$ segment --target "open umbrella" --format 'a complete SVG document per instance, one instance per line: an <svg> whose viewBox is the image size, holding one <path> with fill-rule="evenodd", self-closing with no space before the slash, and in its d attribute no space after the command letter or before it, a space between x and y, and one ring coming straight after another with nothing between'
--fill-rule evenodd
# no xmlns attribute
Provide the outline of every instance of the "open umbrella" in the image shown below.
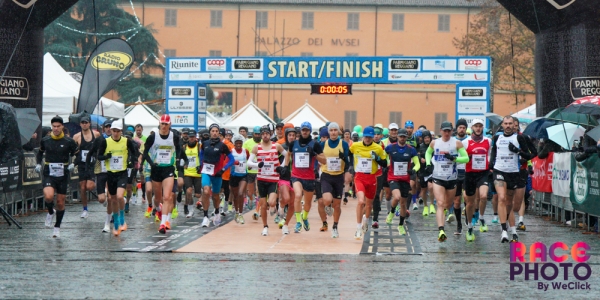
<svg viewBox="0 0 600 300"><path fill-rule="evenodd" d="M549 127L546 129L548 133L548 138L556 143L566 149L570 149L573 144L573 140L578 140L585 132L585 128L580 125L573 124L569 123L564 123Z"/></svg>
<svg viewBox="0 0 600 300"><path fill-rule="evenodd" d="M39 117L35 108L15 108L17 122L20 133L21 141L21 145L24 145L29 142L33 134L37 129L41 123L40 117Z"/></svg>
<svg viewBox="0 0 600 300"><path fill-rule="evenodd" d="M548 119L558 120L575 124L590 126L594 126L599 125L596 119L593 118L588 115L584 114L569 112L564 112L564 108L559 108L552 111L545 116L544 117Z"/></svg>
<svg viewBox="0 0 600 300"><path fill-rule="evenodd" d="M597 120L600 118L600 105L595 104L591 103L587 103L571 105L568 106L561 111L564 113L575 113L589 115Z"/></svg>
<svg viewBox="0 0 600 300"><path fill-rule="evenodd" d="M589 103L597 105L600 105L600 96L589 96L578 99L572 102L569 106L573 105Z"/></svg>
<svg viewBox="0 0 600 300"><path fill-rule="evenodd" d="M493 125L498 125L502 124L503 118L503 117L497 114L487 112L489 113L484 113L484 115L492 124Z"/></svg>
<svg viewBox="0 0 600 300"><path fill-rule="evenodd" d="M598 126L588 132L585 134L596 141L600 141L600 126Z"/></svg>
<svg viewBox="0 0 600 300"><path fill-rule="evenodd" d="M546 129L547 128L556 125L560 123L560 121L549 119L544 118L540 118L535 120L528 125L523 132L524 135L527 135L533 138L539 139L541 138L548 139L548 135Z"/></svg>

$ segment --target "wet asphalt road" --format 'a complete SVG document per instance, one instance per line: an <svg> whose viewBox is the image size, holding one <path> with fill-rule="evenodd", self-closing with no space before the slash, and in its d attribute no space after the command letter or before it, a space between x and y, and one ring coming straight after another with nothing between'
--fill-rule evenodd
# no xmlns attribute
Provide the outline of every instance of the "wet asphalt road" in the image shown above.
<svg viewBox="0 0 600 300"><path fill-rule="evenodd" d="M95 202L90 205L90 218L79 219L81 205L68 205L59 240L51 238L52 230L44 227L45 213L17 218L24 228L19 230L0 221L0 299L283 299L383 299L400 297L410 299L451 299L455 298L488 299L520 298L531 299L598 299L600 294L600 238L596 235L583 235L581 230L565 227L538 217L526 216L527 232L520 234L520 241L528 245L538 240L548 245L561 240L569 246L578 241L585 241L591 246L589 263L593 275L587 280L592 290L539 290L537 285L548 281L524 281L522 275L512 282L509 278L509 244L500 244L500 225L491 226L488 233L476 233L476 243L466 244L464 235L458 237L451 235L445 243L439 243L433 218L425 219L417 212L411 218L423 255L335 255L219 254L142 253L118 252L123 246L155 234L157 226L143 216L143 206L132 206L132 210L126 218L130 229L117 238L101 233L105 215L103 207ZM570 272L568 281L555 280L554 282L578 282ZM456 226L447 224L447 232L451 234ZM492 217L487 214L486 218L489 224Z"/></svg>

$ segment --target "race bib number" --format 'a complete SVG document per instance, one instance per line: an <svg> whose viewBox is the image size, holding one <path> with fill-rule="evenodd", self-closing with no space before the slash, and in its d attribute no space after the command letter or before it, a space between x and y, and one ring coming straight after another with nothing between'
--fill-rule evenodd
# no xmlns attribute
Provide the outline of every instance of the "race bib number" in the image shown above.
<svg viewBox="0 0 600 300"><path fill-rule="evenodd" d="M87 155L88 157L89 150L82 150L81 153L82 162L85 162L87 159Z"/></svg>
<svg viewBox="0 0 600 300"><path fill-rule="evenodd" d="M49 163L49 175L52 177L60 177L64 176L64 164L62 163Z"/></svg>
<svg viewBox="0 0 600 300"><path fill-rule="evenodd" d="M500 160L504 163L509 163L513 161L516 154L512 153L511 153L509 154L508 154L500 156Z"/></svg>
<svg viewBox="0 0 600 300"><path fill-rule="evenodd" d="M300 168L309 168L310 163L308 162L310 161L309 154L304 152L299 152L301 153L293 153L295 154L294 159L294 163L295 167Z"/></svg>
<svg viewBox="0 0 600 300"><path fill-rule="evenodd" d="M239 162L239 164L234 166L234 169L235 173L239 173L241 174L246 173L246 163L244 162Z"/></svg>
<svg viewBox="0 0 600 300"><path fill-rule="evenodd" d="M113 156L109 159L110 169L113 170L121 170L123 169L124 157L122 156Z"/></svg>
<svg viewBox="0 0 600 300"><path fill-rule="evenodd" d="M436 168L436 170L439 165L439 170L438 174L442 176L446 176L448 177L452 175L453 173L453 163L451 162L447 162L445 163L440 163Z"/></svg>
<svg viewBox="0 0 600 300"><path fill-rule="evenodd" d="M100 161L101 171L101 173L106 173L107 171L105 161Z"/></svg>
<svg viewBox="0 0 600 300"><path fill-rule="evenodd" d="M339 158L334 158L328 157L326 163L328 172L329 171L341 171L341 159Z"/></svg>
<svg viewBox="0 0 600 300"><path fill-rule="evenodd" d="M195 156L193 157L188 157L188 168L195 168L197 165L197 159L196 161L197 157Z"/></svg>
<svg viewBox="0 0 600 300"><path fill-rule="evenodd" d="M474 170L485 170L486 168L486 155L484 154L473 154L472 157L472 166Z"/></svg>
<svg viewBox="0 0 600 300"><path fill-rule="evenodd" d="M206 163L203 165L202 172L200 173L210 175L214 175L215 165Z"/></svg>
<svg viewBox="0 0 600 300"><path fill-rule="evenodd" d="M156 162L159 164L168 165L172 163L171 159L172 157L172 153L171 149L160 149L160 147L157 151L157 155Z"/></svg>
<svg viewBox="0 0 600 300"><path fill-rule="evenodd" d="M261 169L261 174L264 175L273 175L275 172L274 163L272 162L264 162L264 164L262 168Z"/></svg>
<svg viewBox="0 0 600 300"><path fill-rule="evenodd" d="M396 176L404 176L408 175L408 171L407 173L408 167L408 162L394 162L393 168L395 177Z"/></svg>
<svg viewBox="0 0 600 300"><path fill-rule="evenodd" d="M368 158L358 158L358 162L356 167L356 171L358 172L365 173L369 173L369 175L372 171L372 159Z"/></svg>

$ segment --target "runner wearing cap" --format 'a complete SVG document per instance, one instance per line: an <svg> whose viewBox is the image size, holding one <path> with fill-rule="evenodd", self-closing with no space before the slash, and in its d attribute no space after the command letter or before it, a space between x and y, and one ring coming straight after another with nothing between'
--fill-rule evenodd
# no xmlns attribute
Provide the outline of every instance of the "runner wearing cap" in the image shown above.
<svg viewBox="0 0 600 300"><path fill-rule="evenodd" d="M232 154L234 158L234 162L230 170L231 174L229 182L234 203L235 215L234 220L241 225L245 223L243 216L243 200L246 188L247 168L247 163L249 156L249 152L243 148L244 138L240 135L234 135L232 139L234 147L232 150Z"/></svg>
<svg viewBox="0 0 600 300"><path fill-rule="evenodd" d="M411 174L418 172L420 168L420 163L416 149L411 146L406 144L408 133L406 129L394 130L390 130L390 132L395 131L394 135L397 136L397 141L389 144L385 148L389 161L389 167L386 181L389 181L389 186L392 191L392 199L391 208L388 213L386 220L387 224L392 225L393 219L399 201L400 203L400 220L398 228L399 235L406 235L406 230L404 227L404 223L408 210L407 200L410 189L410 178ZM395 123L389 126L392 128Z"/></svg>
<svg viewBox="0 0 600 300"><path fill-rule="evenodd" d="M452 205L455 193L457 176L457 170L456 165L459 163L467 163L469 159L462 143L451 136L452 132L452 123L445 121L441 123L441 138L435 140L431 142L426 153L426 165L427 170L426 174L432 174L433 180L433 189L434 195L437 201L438 208L436 216L439 232L438 237L438 241L443 242L447 239L444 229L445 221L443 209L447 209Z"/></svg>
<svg viewBox="0 0 600 300"><path fill-rule="evenodd" d="M286 155L287 153L282 146L271 141L271 132L269 126L264 126L260 129L262 141L254 147L248 160L248 166L252 168L258 168L257 182L263 227L262 236L268 236L267 211L267 206L269 207L271 216L277 212L276 206L277 194L277 186L279 179L279 175L276 171L280 164L278 159L279 155Z"/></svg>
<svg viewBox="0 0 600 300"><path fill-rule="evenodd" d="M127 166L133 164L136 168L138 163L136 154L138 153L131 139L122 136L123 120L115 120L112 124L111 129L112 133L111 137L106 138L106 143L101 144L98 150L98 159L105 161L105 165L107 172L107 180L109 203L112 209L112 216L114 225L113 233L116 237L123 231L127 231L127 226L124 213L125 206L124 195L128 177Z"/></svg>
<svg viewBox="0 0 600 300"><path fill-rule="evenodd" d="M214 209L214 216L212 221L215 226L219 226L221 222L220 207L221 200L220 195L222 184L222 176L225 171L232 166L235 160L229 148L219 137L220 129L216 123L209 125L210 139L205 142L201 145L200 159L202 164L202 202L204 215L202 227L208 227L210 222L208 213L209 203L209 198L212 192L212 197ZM230 159L225 163L226 158Z"/></svg>
<svg viewBox="0 0 600 300"><path fill-rule="evenodd" d="M454 200L454 205L449 209L449 213L446 222L450 223L456 220L457 222L457 229L456 233L460 234L462 233L461 210L461 201L463 189L463 185L465 178L465 172L466 164L457 164L457 183L455 195ZM462 118L457 121L456 134L455 139L462 142L468 138L466 132L468 125L467 121Z"/></svg>
<svg viewBox="0 0 600 300"><path fill-rule="evenodd" d="M56 238L60 236L60 228L65 212L65 201L70 174L74 169L74 165L70 163L70 158L77 152L77 143L72 139L66 136L63 131L63 118L56 116L51 119L52 130L50 136L44 137L41 141L39 150L37 156L37 164L34 170L38 173L43 172L43 190L44 198L48 213L46 217L45 226L51 228L54 214L56 212L56 220L52 237ZM54 208L54 197L56 191L56 211ZM45 163L43 168L41 164L45 156Z"/></svg>
<svg viewBox="0 0 600 300"><path fill-rule="evenodd" d="M259 169L248 169L247 180L247 203L249 209L253 209L255 204L258 200L258 197L255 198L256 192L256 177ZM260 126L254 126L252 134L252 138L247 139L243 144L243 148L247 150L249 154L257 144L261 142ZM256 212L256 218L258 216Z"/></svg>
<svg viewBox="0 0 600 300"><path fill-rule="evenodd" d="M171 119L169 115L163 114L160 120L160 128L158 132L148 137L145 144L144 151L144 157L151 168L152 189L157 202L162 201L162 206L156 205L157 215L161 222L159 228L159 232L165 234L170 227L171 212L175 206L173 196L175 169L174 164L178 161L185 162L184 160L180 160L181 150L179 138L171 129Z"/></svg>
<svg viewBox="0 0 600 300"><path fill-rule="evenodd" d="M512 235L510 242L518 242L518 236L516 230L514 216L512 219L508 217L514 210L517 214L521 206L522 199L515 197L515 190L519 188L520 184L520 158L528 160L534 157L530 152L526 140L522 135L514 134L514 124L512 116L506 116L503 120L502 126L504 130L502 134L493 137L492 148L490 156L490 168L493 169L494 185L499 199L498 212L502 228L501 243L509 242L508 234L507 219L509 224Z"/></svg>
<svg viewBox="0 0 600 300"><path fill-rule="evenodd" d="M284 128L285 124L281 122L278 122L275 126L275 133L271 139L272 142L277 142L284 139Z"/></svg>
<svg viewBox="0 0 600 300"><path fill-rule="evenodd" d="M358 203L356 210L357 228L355 235L355 239L361 239L368 229L368 225L367 221L370 217L374 197L377 190L377 178L378 166L387 167L387 156L383 148L379 145L373 142L375 132L374 128L370 126L363 129L363 141L356 142L350 147L351 157L355 170L355 178L354 182Z"/></svg>
<svg viewBox="0 0 600 300"><path fill-rule="evenodd" d="M436 214L436 210L433 201L433 186L431 174L426 174L425 168L421 168L419 172L418 171L419 184L421 188L421 195L423 203L423 209L422 216L428 216L431 214ZM422 136L423 142L419 146L417 150L420 160L421 165L424 166L426 163L426 152L432 140L431 133L427 130L422 131ZM428 207L428 202L430 203Z"/></svg>
<svg viewBox="0 0 600 300"><path fill-rule="evenodd" d="M474 215L481 210L480 219L481 223L480 232L487 232L487 225L485 224L484 215L487 199L488 192L489 162L491 147L491 140L484 136L483 129L484 125L484 121L480 119L474 119L471 127L472 131L472 135L462 141L469 157L469 161L466 165L465 183L464 187L465 191L465 203L466 205L465 216L468 229L466 236L466 241L474 241L473 227L477 222ZM479 206L475 203L477 193L480 199Z"/></svg>
<svg viewBox="0 0 600 300"><path fill-rule="evenodd" d="M279 200L280 210L287 205L287 213L280 221L278 225L282 230L282 234L286 235L289 234L289 224L294 214L294 202L293 189L290 181L291 179L291 167L282 166L286 156L279 156L279 159L281 166L275 169L279 174L278 188L280 197ZM282 144L283 149L287 151L291 148L296 140L297 131L293 126L290 128L286 128L284 134L286 138L286 142ZM283 211L279 211L279 215L283 215Z"/></svg>
<svg viewBox="0 0 600 300"><path fill-rule="evenodd" d="M200 168L200 144L197 139L195 130L191 129L188 133L189 135L188 142L185 144L184 149L185 154L188 160L188 165L184 168L183 177L185 189L185 198L184 213L187 218L192 218L194 214L193 205L194 201L193 196L199 200L201 196L202 186Z"/></svg>
<svg viewBox="0 0 600 300"><path fill-rule="evenodd" d="M110 137L112 134L111 129L112 121L110 120L106 120L103 124L103 134L102 134L104 138Z"/></svg>
<svg viewBox="0 0 600 300"><path fill-rule="evenodd" d="M76 155L75 162L78 168L79 186L79 192L83 207L83 211L80 218L88 218L88 206L87 192L92 191L95 187L95 177L93 168L87 169L86 166L86 159L89 152L92 148L96 138L100 137L100 133L90 130L90 119L87 115L80 119L81 132L74 135L73 139L77 144L79 149Z"/></svg>
<svg viewBox="0 0 600 300"><path fill-rule="evenodd" d="M312 198L315 191L315 171L314 173L315 160L325 165L326 160L320 143L314 141L311 136L312 126L308 121L301 124L301 132L298 140L294 142L293 147L287 152L288 154L284 163L284 167L291 163L292 167L291 177L291 181L295 195L294 205L296 220L297 221L294 232L299 234L303 226L306 231L310 231L310 225L307 218L312 204ZM304 207L302 204L303 193L304 195Z"/></svg>

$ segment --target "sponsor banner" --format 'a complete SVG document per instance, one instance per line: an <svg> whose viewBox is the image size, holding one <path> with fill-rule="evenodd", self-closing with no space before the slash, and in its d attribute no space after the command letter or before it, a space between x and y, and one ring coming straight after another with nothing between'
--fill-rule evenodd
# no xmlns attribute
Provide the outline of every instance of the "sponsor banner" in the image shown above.
<svg viewBox="0 0 600 300"><path fill-rule="evenodd" d="M252 59L232 59L232 71L263 71L263 65L264 67L263 59L259 58L256 58Z"/></svg>
<svg viewBox="0 0 600 300"><path fill-rule="evenodd" d="M194 104L195 100L185 100L173 99L169 99L167 102L168 109L169 113L176 112L194 112Z"/></svg>
<svg viewBox="0 0 600 300"><path fill-rule="evenodd" d="M29 97L29 84L27 78L21 77L15 77L5 76L0 78L0 99L5 100L22 100L26 101Z"/></svg>
<svg viewBox="0 0 600 300"><path fill-rule="evenodd" d="M19 161L14 160L10 160L6 163L0 164L0 191L5 193L20 190L22 189L22 180L21 165Z"/></svg>
<svg viewBox="0 0 600 300"><path fill-rule="evenodd" d="M174 72L178 72L201 71L201 60L199 59L170 59L169 62L169 71Z"/></svg>
<svg viewBox="0 0 600 300"><path fill-rule="evenodd" d="M227 60L224 58L207 58L205 64L205 70L208 71L226 71L227 67Z"/></svg>
<svg viewBox="0 0 600 300"><path fill-rule="evenodd" d="M483 114L487 112L487 101L458 101L457 106L457 113L476 114Z"/></svg>
<svg viewBox="0 0 600 300"><path fill-rule="evenodd" d="M193 126L194 124L194 120L195 114L191 113L192 114L187 114L178 113L174 114L170 114L172 123L175 126L179 125L180 126L184 126L182 125L189 126Z"/></svg>
<svg viewBox="0 0 600 300"><path fill-rule="evenodd" d="M195 88L192 86L170 86L169 89L169 98L187 98L192 99L195 97L194 92Z"/></svg>
<svg viewBox="0 0 600 300"><path fill-rule="evenodd" d="M572 169L571 176L572 174L570 199L572 205L575 210L582 211L596 216L600 215L600 194L599 181L600 161L597 155L593 155L582 162L575 161L573 154L571 163Z"/></svg>
<svg viewBox="0 0 600 300"><path fill-rule="evenodd" d="M33 151L24 151L24 158L22 170L22 182L24 186L41 187L42 181L41 174L34 171L37 164L37 158L36 160L37 151Z"/></svg>
<svg viewBox="0 0 600 300"><path fill-rule="evenodd" d="M488 69L489 59L485 58L462 58L458 60L458 70L461 71L488 71Z"/></svg>
<svg viewBox="0 0 600 300"><path fill-rule="evenodd" d="M206 94L206 87L198 87L198 99L206 99L207 95Z"/></svg>
<svg viewBox="0 0 600 300"><path fill-rule="evenodd" d="M423 70L428 71L436 71L440 70L455 71L457 70L457 61L454 59L423 59Z"/></svg>
<svg viewBox="0 0 600 300"><path fill-rule="evenodd" d="M421 71L421 59L416 59L392 58L388 60L389 65L388 66L389 71L391 72L402 71L400 72L413 71Z"/></svg>
<svg viewBox="0 0 600 300"><path fill-rule="evenodd" d="M571 78L570 83L571 94L574 100L581 98L589 96L600 96L600 77L578 77L576 78Z"/></svg>
<svg viewBox="0 0 600 300"><path fill-rule="evenodd" d="M552 190L555 195L562 197L570 197L571 173L571 153L554 153L553 159L552 178Z"/></svg>
<svg viewBox="0 0 600 300"><path fill-rule="evenodd" d="M463 99L468 100L479 99L483 100L487 99L488 95L488 91L487 93L488 88L483 86L476 86L472 87L462 86L458 88L458 99Z"/></svg>
<svg viewBox="0 0 600 300"><path fill-rule="evenodd" d="M547 193L552 193L553 161L553 157L554 153L550 152L547 158L543 159L536 157L532 160L533 170L534 168L534 174L530 177L532 177L532 188L537 191Z"/></svg>
<svg viewBox="0 0 600 300"><path fill-rule="evenodd" d="M487 80L488 77L486 73L447 73L425 72L421 72L417 73L413 72L405 72L401 73L388 73L388 80L393 81L447 81L452 82L475 81L482 81Z"/></svg>
<svg viewBox="0 0 600 300"><path fill-rule="evenodd" d="M206 113L207 105L207 100L198 100L198 112L201 113Z"/></svg>
<svg viewBox="0 0 600 300"><path fill-rule="evenodd" d="M170 80L175 81L233 81L229 83L236 83L235 80L258 81L263 80L263 73L243 72L232 72L230 73L179 73L169 74Z"/></svg>

